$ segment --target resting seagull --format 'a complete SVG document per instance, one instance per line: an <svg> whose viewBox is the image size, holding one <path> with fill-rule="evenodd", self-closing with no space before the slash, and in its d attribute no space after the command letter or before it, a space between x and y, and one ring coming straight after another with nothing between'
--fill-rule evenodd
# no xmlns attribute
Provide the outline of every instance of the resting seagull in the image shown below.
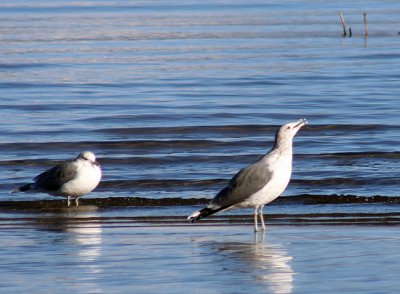
<svg viewBox="0 0 400 294"><path fill-rule="evenodd" d="M302 126L307 124L306 119L302 119L295 122L286 124L280 127L275 136L275 142L273 148L256 162L242 169L229 181L228 185L219 192L211 201L207 207L195 212L187 218L193 222L218 212L221 211L239 208L254 208L254 230L258 232L257 216L260 216L262 230L266 230L263 217L263 207L277 198L284 191L288 184L291 176L292 166L292 146L293 138Z"/></svg>
<svg viewBox="0 0 400 294"><path fill-rule="evenodd" d="M101 178L101 171L100 166L96 159L95 155L89 151L82 152L76 159L59 164L35 177L33 183L27 184L20 187L12 192L21 191L25 192L30 191L46 192L45 193L55 196L62 196L67 197L68 206L70 206L70 197L75 197L75 203L77 207L79 204L78 198L83 195L88 193L95 189L99 183Z"/></svg>

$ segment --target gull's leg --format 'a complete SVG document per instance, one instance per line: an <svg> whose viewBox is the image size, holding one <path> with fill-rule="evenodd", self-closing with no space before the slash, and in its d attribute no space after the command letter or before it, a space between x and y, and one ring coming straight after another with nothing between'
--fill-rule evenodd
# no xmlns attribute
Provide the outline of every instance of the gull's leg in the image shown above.
<svg viewBox="0 0 400 294"><path fill-rule="evenodd" d="M253 237L253 241L256 246L258 242L258 234L255 233Z"/></svg>
<svg viewBox="0 0 400 294"><path fill-rule="evenodd" d="M262 205L259 210L259 214L262 228L263 231L267 230L266 229L263 216L263 211L264 205Z"/></svg>
<svg viewBox="0 0 400 294"><path fill-rule="evenodd" d="M258 208L257 206L254 210L254 232L258 232L258 221L257 216L258 212Z"/></svg>
<svg viewBox="0 0 400 294"><path fill-rule="evenodd" d="M259 242L264 242L265 238L265 231L262 231L261 241Z"/></svg>
<svg viewBox="0 0 400 294"><path fill-rule="evenodd" d="M67 206L70 207L70 196L67 196Z"/></svg>
<svg viewBox="0 0 400 294"><path fill-rule="evenodd" d="M75 202L76 206L79 206L79 200L77 196L75 199Z"/></svg>

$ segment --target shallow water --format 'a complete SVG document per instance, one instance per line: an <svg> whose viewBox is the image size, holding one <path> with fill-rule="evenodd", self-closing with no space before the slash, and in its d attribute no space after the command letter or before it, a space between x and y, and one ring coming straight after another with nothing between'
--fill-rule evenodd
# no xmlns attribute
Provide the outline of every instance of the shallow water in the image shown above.
<svg viewBox="0 0 400 294"><path fill-rule="evenodd" d="M33 293L43 292L62 293L69 290L78 293L102 293L106 292L121 293L133 292L150 293L181 293L189 291L196 293L210 292L215 293L272 293L358 293L395 292L400 285L396 274L399 269L398 257L399 227L308 226L270 226L265 235L253 235L248 226L202 226L192 227L188 225L136 226L133 222L122 226L97 220L73 222L71 213L66 219L48 227L40 223L30 226L2 230L2 245L1 264L9 266L0 266L2 293L28 290ZM97 216L95 212L79 215L84 218Z"/></svg>
<svg viewBox="0 0 400 294"><path fill-rule="evenodd" d="M243 292L246 287L257 292L327 292L330 288L344 292L354 289L375 292L386 282L388 292L396 286L390 266L384 266L379 278L371 272L374 268L365 268L365 280L355 274L365 262L362 256L377 254L384 260L396 260L397 252L388 250L385 256L379 255L377 243L361 243L377 233L378 228L357 228L354 238L348 237L350 224L395 225L382 228L381 239L392 246L397 240L384 234L397 231L399 195L398 188L400 148L400 119L397 111L399 86L399 55L398 17L400 10L397 1L361 1L337 4L318 1L285 1L277 3L261 1L131 1L119 2L27 1L0 2L0 206L1 248L7 249L0 257L0 285L5 292L37 290L47 281L50 293L63 290L86 293L143 291L157 292L149 282L153 276L147 270L157 268L157 282L168 284L170 293L193 288L197 282L199 289L218 292ZM293 286L272 284L250 270L252 262L242 261L247 271L241 281L239 270L208 271L206 266L194 269L191 258L224 261L224 255L207 253L220 245L200 245L201 250L188 241L199 229L200 239L214 238L216 244L245 243L233 249L235 259L253 249L250 211L228 212L192 227L185 224L185 216L208 201L241 168L256 160L271 148L276 130L281 124L306 117L310 124L296 135L292 180L282 198L266 208L269 225L282 226L287 235L273 229L271 250L288 252L292 260L300 261L292 277L283 275L283 281L294 279ZM96 152L103 169L103 180L97 189L81 200L82 205L98 209L99 216L87 219L85 208L72 218L74 230L86 229L84 223L89 223L93 246L80 243L81 233L67 232L59 222L64 216L65 201L43 194L9 194L16 186L30 181L34 176L61 160L73 158L85 148ZM328 264L293 254L297 247L306 251L320 244L311 238L286 248L304 232L313 236L325 231L331 241L325 244ZM342 273L331 260L341 258L334 244L342 239L346 239L344 250L355 250L353 273ZM343 39L338 10L343 11L354 37ZM314 233L312 228L291 225L340 225L344 228L321 227ZM363 11L368 12L369 36L364 38ZM166 249L170 243L180 258L176 265ZM331 283L311 288L317 282L325 279L328 272ZM135 261L150 261L149 268L135 267ZM238 239L227 231L219 231L221 225L238 233ZM157 251L156 257L142 250L142 246ZM177 283L162 274L170 270ZM186 273L194 271L193 275L178 275L178 268ZM209 279L212 274L217 274L218 283ZM308 272L321 266L327 271ZM22 282L32 275L32 285ZM130 254L139 249L141 254L137 258ZM198 253L188 257L186 250ZM262 251L270 247L261 242Z"/></svg>

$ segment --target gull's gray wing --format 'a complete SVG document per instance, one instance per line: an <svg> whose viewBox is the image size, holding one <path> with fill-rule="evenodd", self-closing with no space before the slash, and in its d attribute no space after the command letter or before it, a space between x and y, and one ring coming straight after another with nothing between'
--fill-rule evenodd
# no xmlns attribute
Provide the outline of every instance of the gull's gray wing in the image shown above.
<svg viewBox="0 0 400 294"><path fill-rule="evenodd" d="M50 191L55 191L59 189L62 185L76 177L77 171L76 167L73 162L69 162L61 164L57 165L50 169L40 174L34 178L35 182L34 184L36 189L42 189Z"/></svg>
<svg viewBox="0 0 400 294"><path fill-rule="evenodd" d="M211 202L210 204L227 207L237 204L244 201L253 194L261 190L264 185L267 184L272 177L272 173L269 168L268 164L261 162L257 162L241 170L229 181L228 185L219 192Z"/></svg>

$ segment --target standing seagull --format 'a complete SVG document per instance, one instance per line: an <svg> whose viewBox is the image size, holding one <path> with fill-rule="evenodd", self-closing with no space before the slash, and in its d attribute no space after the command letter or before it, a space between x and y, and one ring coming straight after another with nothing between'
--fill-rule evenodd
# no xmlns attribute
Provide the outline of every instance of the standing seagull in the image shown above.
<svg viewBox="0 0 400 294"><path fill-rule="evenodd" d="M242 169L229 181L228 185L219 192L211 201L207 207L195 212L188 217L189 220L195 221L221 211L239 208L254 208L254 230L258 232L257 216L259 215L263 231L265 227L263 216L263 207L277 198L284 191L288 184L291 176L292 166L292 146L293 138L302 126L307 124L306 119L302 119L295 122L286 124L280 127L275 136L275 140L274 147L265 155L256 162Z"/></svg>
<svg viewBox="0 0 400 294"><path fill-rule="evenodd" d="M40 174L34 178L34 183L24 185L13 191L33 191L44 192L54 196L63 196L67 197L68 206L70 206L70 197L75 197L75 203L77 207L79 204L78 198L83 195L88 193L95 189L99 183L101 178L101 171L100 166L96 159L95 155L89 151L82 152L76 159L59 164L48 170Z"/></svg>

